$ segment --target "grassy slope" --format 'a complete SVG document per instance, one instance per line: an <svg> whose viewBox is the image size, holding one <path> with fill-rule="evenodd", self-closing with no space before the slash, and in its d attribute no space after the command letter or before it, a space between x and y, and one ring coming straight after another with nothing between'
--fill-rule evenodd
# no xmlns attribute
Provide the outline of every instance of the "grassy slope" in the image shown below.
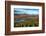
<svg viewBox="0 0 46 36"><path fill-rule="evenodd" d="M35 19L33 17L32 19L23 21L24 22L16 22L14 23L14 27L30 27L33 26L31 27L35 26L35 24L38 26L38 22L39 20L35 23Z"/></svg>

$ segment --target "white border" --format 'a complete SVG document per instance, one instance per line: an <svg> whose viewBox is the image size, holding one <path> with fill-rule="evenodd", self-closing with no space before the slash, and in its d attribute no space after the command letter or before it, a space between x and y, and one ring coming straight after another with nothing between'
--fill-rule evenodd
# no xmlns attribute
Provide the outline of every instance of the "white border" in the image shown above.
<svg viewBox="0 0 46 36"><path fill-rule="evenodd" d="M32 30L42 30L42 7L40 6L26 6L22 5L24 6L20 5L11 5L11 31L21 31ZM16 28L16 26L14 29L14 8L27 8L31 9L29 8L35 9L39 9L39 27L20 27Z"/></svg>

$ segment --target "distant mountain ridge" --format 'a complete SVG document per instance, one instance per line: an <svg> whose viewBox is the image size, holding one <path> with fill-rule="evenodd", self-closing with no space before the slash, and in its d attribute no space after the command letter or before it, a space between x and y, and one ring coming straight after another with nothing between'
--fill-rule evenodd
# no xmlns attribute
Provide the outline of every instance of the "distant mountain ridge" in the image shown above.
<svg viewBox="0 0 46 36"><path fill-rule="evenodd" d="M37 14L13 14L16 15L39 15Z"/></svg>
<svg viewBox="0 0 46 36"><path fill-rule="evenodd" d="M14 18L23 18L34 17L38 17L38 15L29 15L25 14L22 14L14 16Z"/></svg>

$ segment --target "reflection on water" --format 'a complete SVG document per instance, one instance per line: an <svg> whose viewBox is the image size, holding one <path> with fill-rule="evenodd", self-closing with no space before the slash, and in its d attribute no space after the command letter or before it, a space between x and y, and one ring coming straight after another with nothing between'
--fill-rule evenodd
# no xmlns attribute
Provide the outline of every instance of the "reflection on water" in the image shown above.
<svg viewBox="0 0 46 36"><path fill-rule="evenodd" d="M23 18L21 19L16 19L15 22L23 22L29 20L31 20L31 18Z"/></svg>
<svg viewBox="0 0 46 36"><path fill-rule="evenodd" d="M16 22L20 22L24 21L24 19L16 19Z"/></svg>

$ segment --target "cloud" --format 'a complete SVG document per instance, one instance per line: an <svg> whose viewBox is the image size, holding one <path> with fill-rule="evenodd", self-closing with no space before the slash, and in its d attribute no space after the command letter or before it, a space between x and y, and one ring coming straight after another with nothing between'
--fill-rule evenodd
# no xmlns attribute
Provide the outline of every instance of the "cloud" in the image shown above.
<svg viewBox="0 0 46 36"><path fill-rule="evenodd" d="M36 14L34 15L39 14L39 9L24 9L20 8L19 10L18 8L14 10L14 13L17 14Z"/></svg>

